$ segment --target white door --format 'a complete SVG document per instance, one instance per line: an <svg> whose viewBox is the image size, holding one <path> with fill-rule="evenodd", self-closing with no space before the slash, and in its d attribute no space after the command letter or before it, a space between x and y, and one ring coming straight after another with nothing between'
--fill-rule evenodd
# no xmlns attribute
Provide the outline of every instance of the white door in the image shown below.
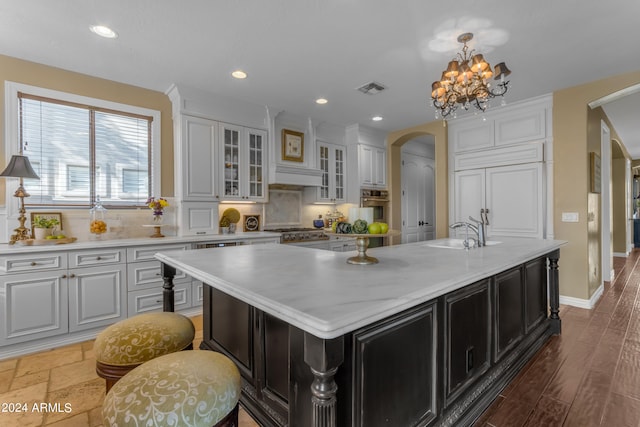
<svg viewBox="0 0 640 427"><path fill-rule="evenodd" d="M427 158L407 153L402 154L402 215L403 219L402 236L403 243L407 243L434 239L435 221L435 175L434 160Z"/></svg>

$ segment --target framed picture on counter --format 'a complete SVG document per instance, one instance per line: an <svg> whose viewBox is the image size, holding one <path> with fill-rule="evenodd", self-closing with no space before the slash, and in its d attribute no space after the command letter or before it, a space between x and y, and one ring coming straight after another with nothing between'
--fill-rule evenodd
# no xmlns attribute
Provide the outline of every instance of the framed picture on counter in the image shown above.
<svg viewBox="0 0 640 427"><path fill-rule="evenodd" d="M254 214L252 215L244 215L243 222L243 231L246 232L260 231L260 215Z"/></svg>
<svg viewBox="0 0 640 427"><path fill-rule="evenodd" d="M282 129L282 160L300 162L304 162L304 134L302 133L286 129Z"/></svg>
<svg viewBox="0 0 640 427"><path fill-rule="evenodd" d="M57 220L57 225L50 228L54 228L59 231L62 231L62 213L58 212L30 212L31 235L33 236L35 235L34 228L34 224L36 217L43 219L53 219Z"/></svg>

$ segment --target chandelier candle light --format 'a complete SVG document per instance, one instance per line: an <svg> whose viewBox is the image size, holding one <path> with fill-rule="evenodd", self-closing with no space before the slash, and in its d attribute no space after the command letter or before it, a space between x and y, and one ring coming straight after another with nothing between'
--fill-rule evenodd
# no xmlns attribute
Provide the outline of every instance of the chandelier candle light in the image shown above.
<svg viewBox="0 0 640 427"><path fill-rule="evenodd" d="M462 52L458 53L457 58L449 62L446 70L442 72L441 80L433 82L431 95L436 112L436 120L440 115L444 119L450 116L456 118L456 111L459 106L468 111L472 105L478 110L483 112L487 109L489 100L498 96L504 96L508 89L509 81L504 79L511 73L504 62L497 64L493 72L489 63L485 61L483 55L478 53L474 54L475 50L469 51L467 44L473 37L473 33L463 33L457 39L463 46ZM492 89L489 80L492 76L499 81L497 88Z"/></svg>

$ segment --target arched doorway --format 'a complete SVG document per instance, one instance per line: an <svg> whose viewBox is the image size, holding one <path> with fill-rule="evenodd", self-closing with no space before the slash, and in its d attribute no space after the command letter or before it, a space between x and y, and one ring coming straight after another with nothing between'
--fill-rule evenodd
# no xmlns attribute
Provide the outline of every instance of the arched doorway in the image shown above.
<svg viewBox="0 0 640 427"><path fill-rule="evenodd" d="M411 128L393 132L388 135L387 142L388 159L387 163L388 177L388 187L390 194L390 227L402 231L402 146L409 141L427 136L433 140L434 151L435 195L435 238L448 237L448 183L447 136L447 127L443 126L443 122L432 122ZM401 239L397 237L392 240L394 244L400 243Z"/></svg>

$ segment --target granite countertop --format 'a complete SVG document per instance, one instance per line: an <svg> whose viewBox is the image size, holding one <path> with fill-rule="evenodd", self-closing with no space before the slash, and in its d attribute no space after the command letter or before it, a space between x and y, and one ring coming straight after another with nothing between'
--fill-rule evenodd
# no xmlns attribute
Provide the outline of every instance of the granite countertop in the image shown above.
<svg viewBox="0 0 640 427"><path fill-rule="evenodd" d="M5 244L0 244L0 255L10 255L26 253L78 250L112 247L143 246L183 243L214 242L240 241L241 240L265 238L276 238L280 237L280 233L266 232L240 232L232 234L206 235L200 236L168 236L161 238L148 238L114 239L94 240L78 241L66 244L53 244L37 245L29 246L18 243L13 245Z"/></svg>
<svg viewBox="0 0 640 427"><path fill-rule="evenodd" d="M158 253L156 258L222 291L318 337L328 339L335 338L479 280L496 274L557 249L567 242L562 241L515 238L501 238L502 243L469 251L431 247L422 242L369 249L367 253L379 259L380 263L372 265L352 265L345 262L354 252L344 253L274 244L228 247L223 250L209 249L190 251Z"/></svg>

